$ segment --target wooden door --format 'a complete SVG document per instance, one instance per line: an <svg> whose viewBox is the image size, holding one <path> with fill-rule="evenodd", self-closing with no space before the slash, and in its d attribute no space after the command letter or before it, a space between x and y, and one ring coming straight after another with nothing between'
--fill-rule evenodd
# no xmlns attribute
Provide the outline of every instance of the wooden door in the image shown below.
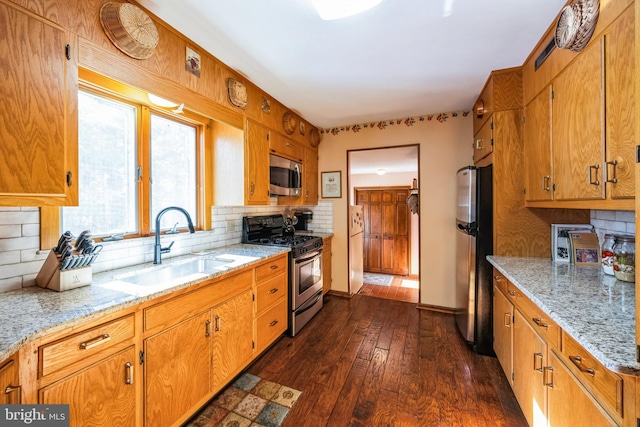
<svg viewBox="0 0 640 427"><path fill-rule="evenodd" d="M165 331L145 340L145 419L147 427L173 425L187 414L195 410L198 403L211 391L211 310L207 311L188 319Z"/></svg>
<svg viewBox="0 0 640 427"><path fill-rule="evenodd" d="M571 200L604 199L605 195L604 174L604 102L603 79L603 45L601 40L587 47L556 79L553 84L552 138L554 166L555 200Z"/></svg>
<svg viewBox="0 0 640 427"><path fill-rule="evenodd" d="M409 211L406 200L409 195L409 188L381 188L372 189L356 189L356 203L363 206L364 228L363 238L364 242L364 270L370 272L403 275L409 275Z"/></svg>
<svg viewBox="0 0 640 427"><path fill-rule="evenodd" d="M253 356L253 305L252 290L247 290L241 294L213 308L214 321L213 344L213 390L218 391L243 368Z"/></svg>
<svg viewBox="0 0 640 427"><path fill-rule="evenodd" d="M605 413L603 409L590 398L587 391L583 388L556 355L550 350L549 363L551 370L546 373L546 381L550 384L547 388L548 398L548 410L547 415L549 426L613 426L617 424Z"/></svg>
<svg viewBox="0 0 640 427"><path fill-rule="evenodd" d="M70 416L70 426L74 427L95 426L136 426L136 400L135 383L138 379L133 376L133 370L138 360L133 346L110 356L91 366L44 388L39 391L39 404L69 404Z"/></svg>
<svg viewBox="0 0 640 427"><path fill-rule="evenodd" d="M553 199L552 183L551 134L551 87L548 87L532 100L530 104L524 109L524 148L525 170L525 201L547 201Z"/></svg>
<svg viewBox="0 0 640 427"><path fill-rule="evenodd" d="M512 388L530 427L546 427L546 392L543 382L543 372L547 359L547 345L537 334L519 311L515 310L513 326L513 375Z"/></svg>
<svg viewBox="0 0 640 427"><path fill-rule="evenodd" d="M270 182L269 153L269 130L258 124L248 120L247 122L245 140L245 203L248 205L268 205L270 200L269 196Z"/></svg>
<svg viewBox="0 0 640 427"><path fill-rule="evenodd" d="M0 3L0 27L4 28L3 41L0 45L0 73L3 77L0 87L0 142L0 205L19 206L78 205L78 94L77 37L30 14L4 3Z"/></svg>
<svg viewBox="0 0 640 427"><path fill-rule="evenodd" d="M634 74L636 49L634 49L634 14L632 8L628 8L626 12L614 23L609 33L605 35L605 67L606 89L606 129L607 191L611 199L631 198L635 196L634 164L635 160L635 133L636 107L634 97Z"/></svg>
<svg viewBox="0 0 640 427"><path fill-rule="evenodd" d="M494 342L493 347L497 358L509 382L512 383L513 364L512 353L512 327L513 305L502 292L498 287L494 286L493 307L493 326Z"/></svg>

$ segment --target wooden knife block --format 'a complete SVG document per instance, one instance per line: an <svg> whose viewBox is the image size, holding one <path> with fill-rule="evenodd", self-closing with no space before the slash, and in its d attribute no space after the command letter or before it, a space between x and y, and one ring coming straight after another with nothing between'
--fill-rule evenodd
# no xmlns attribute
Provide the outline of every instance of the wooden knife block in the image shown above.
<svg viewBox="0 0 640 427"><path fill-rule="evenodd" d="M63 291L91 284L92 280L92 267L88 266L62 271L59 269L60 263L58 255L53 250L49 254L35 279L38 286L58 291Z"/></svg>

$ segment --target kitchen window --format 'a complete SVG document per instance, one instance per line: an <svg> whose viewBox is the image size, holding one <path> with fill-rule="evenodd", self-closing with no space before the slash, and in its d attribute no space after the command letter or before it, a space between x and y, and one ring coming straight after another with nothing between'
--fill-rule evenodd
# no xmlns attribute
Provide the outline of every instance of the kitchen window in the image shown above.
<svg viewBox="0 0 640 427"><path fill-rule="evenodd" d="M125 238L149 236L155 233L155 217L160 210L169 206L180 206L188 211L196 228L207 229L205 206L210 206L212 201L204 179L205 162L210 163L213 156L211 150L205 150L207 132L210 122L208 118L186 111L180 113L155 106L150 102L147 93L81 69L81 89L78 94L79 126L79 206L58 208L41 208L42 235L50 239L67 229L76 234L88 229L96 239L122 233ZM161 231L187 229L184 215L171 211L162 216ZM55 229L46 229L45 224L60 224Z"/></svg>

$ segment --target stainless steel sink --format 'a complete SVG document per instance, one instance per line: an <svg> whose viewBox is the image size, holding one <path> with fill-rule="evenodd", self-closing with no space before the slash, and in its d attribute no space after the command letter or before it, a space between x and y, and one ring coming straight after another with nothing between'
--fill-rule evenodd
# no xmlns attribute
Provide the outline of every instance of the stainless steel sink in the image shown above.
<svg viewBox="0 0 640 427"><path fill-rule="evenodd" d="M141 286L158 285L166 284L180 281L184 282L197 279L227 269L229 264L235 261L231 259L203 257L176 264L170 264L166 265L161 268L155 268L147 271L132 273L117 277L118 280Z"/></svg>

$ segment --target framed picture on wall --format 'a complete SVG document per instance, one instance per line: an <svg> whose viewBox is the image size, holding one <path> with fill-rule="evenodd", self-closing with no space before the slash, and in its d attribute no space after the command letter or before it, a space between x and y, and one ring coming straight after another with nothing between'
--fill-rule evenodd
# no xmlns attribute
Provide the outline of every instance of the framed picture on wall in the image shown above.
<svg viewBox="0 0 640 427"><path fill-rule="evenodd" d="M321 172L321 198L341 198L341 171L333 171L329 172Z"/></svg>

